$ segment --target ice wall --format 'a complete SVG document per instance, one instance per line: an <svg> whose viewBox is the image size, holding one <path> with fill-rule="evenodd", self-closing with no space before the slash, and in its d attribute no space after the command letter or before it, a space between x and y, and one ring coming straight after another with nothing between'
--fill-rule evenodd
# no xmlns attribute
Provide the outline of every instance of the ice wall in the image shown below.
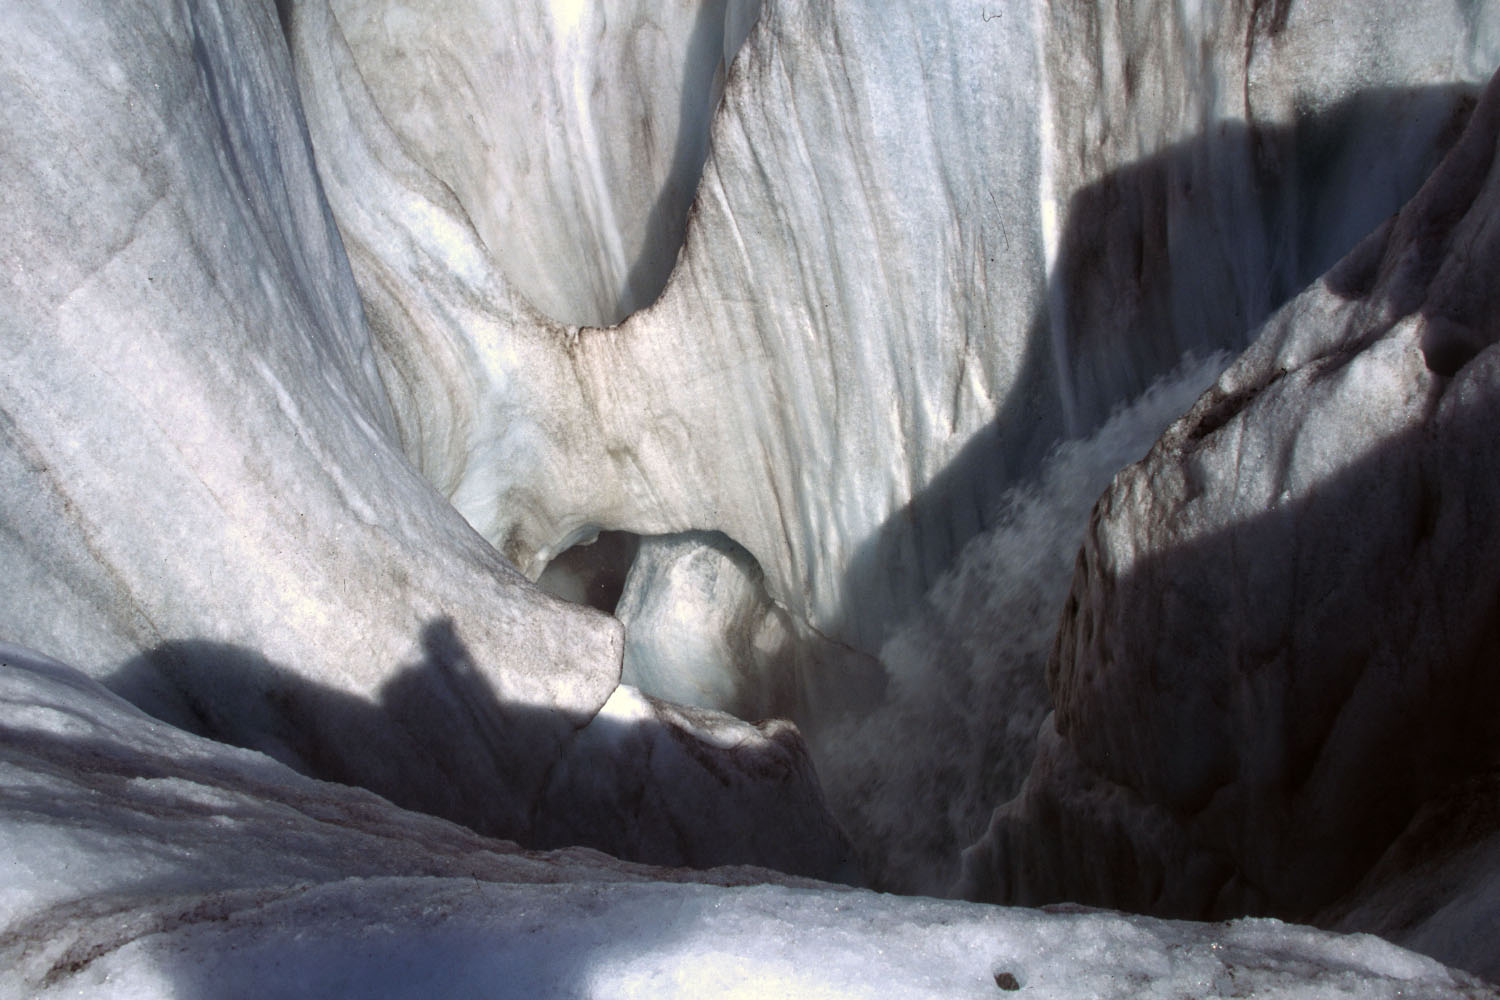
<svg viewBox="0 0 1500 1000"><path fill-rule="evenodd" d="M749 551L764 569L771 597L828 635L871 648L893 604L915 598L978 521L986 485L1044 448L1061 427L1057 406L1030 390L1037 361L1026 347L1044 281L1037 231L1034 34L1030 9L986 23L979 3L928 10L776 2L766 6L733 66L677 270L659 302L614 329L553 326L538 319L434 165L400 141L362 80L357 52L325 6L298 4L291 33L314 145L375 328L409 454L475 526L531 575L574 541L605 527L651 536L717 528ZM969 460L939 504L917 499L986 427L1021 441ZM484 100L521 100L516 86L497 81ZM626 142L635 132L621 123L614 138Z"/></svg>
<svg viewBox="0 0 1500 1000"><path fill-rule="evenodd" d="M0 635L71 661L170 724L263 751L305 772L364 786L408 806L534 843L586 843L680 865L753 860L836 877L844 872L843 840L826 815L800 739L783 723L756 728L712 713L685 714L618 690L623 632L612 618L541 595L408 462L344 250L323 201L277 10L269 4L69 1L4 9L0 165L4 172L0 369ZM719 796L706 807L695 788L706 779Z"/></svg>
<svg viewBox="0 0 1500 1000"><path fill-rule="evenodd" d="M603 528L656 536L717 529L748 551L762 569L769 599L822 634L871 654L1058 440L1086 432L1176 364L1183 352L1242 347L1255 325L1406 199L1454 137L1496 47L1490 7L1306 4L1289 11L1260 4L942 4L768 2L732 66L677 267L659 302L608 330L542 321L522 262L500 247L498 212L527 212L505 240L595 221L578 177L608 149L613 162L660 162L653 139L615 100L565 101L545 141L501 125L558 102L563 80L594 79L600 65L700 66L694 26L660 24L672 44L646 45L629 8L589 27L587 46L541 14L515 72L501 72L514 42L494 27L510 7L471 3L441 17L411 15L401 3L295 5L291 37L315 148L373 325L408 455L473 524L532 577L565 548ZM524 209L513 206L527 156L557 158L571 154Z"/></svg>
<svg viewBox="0 0 1500 1000"><path fill-rule="evenodd" d="M965 855L965 890L976 896L1035 902L1063 898L1198 916L1256 911L1315 916L1325 908L1437 949L1447 959L1495 975L1496 904L1455 881L1455 872L1483 873L1493 854L1494 719L1500 707L1494 539L1487 514L1496 502L1494 438L1499 331L1492 271L1500 252L1494 221L1500 208L1500 86L1497 79L1478 106L1461 140L1408 206L1269 322L1251 347L1141 461L1120 473L1093 512L1046 675L1055 707L1023 794L997 812L985 838ZM1393 902L1392 885L1404 892L1399 921L1367 901Z"/></svg>
<svg viewBox="0 0 1500 1000"><path fill-rule="evenodd" d="M1490 4L1297 2L1188 4L1165 0L1112 4L1067 0L1046 5L1044 129L1049 137L1043 197L1056 208L1041 231L1049 253L1048 339L1060 373L1071 432L1086 430L1189 349L1239 348L1270 311L1313 281L1412 195L1457 135L1478 91L1500 57L1500 16Z"/></svg>

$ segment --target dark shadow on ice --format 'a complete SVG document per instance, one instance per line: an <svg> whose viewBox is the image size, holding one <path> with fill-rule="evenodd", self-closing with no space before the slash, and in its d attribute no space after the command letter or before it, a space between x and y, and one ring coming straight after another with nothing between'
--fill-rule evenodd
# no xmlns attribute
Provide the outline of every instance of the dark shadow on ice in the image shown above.
<svg viewBox="0 0 1500 1000"><path fill-rule="evenodd" d="M1072 201L1051 294L1053 338L1058 357L1068 359L1067 394L1072 399L1074 434L1086 433L1190 351L1203 356L1220 349L1242 349L1264 318L1330 269L1412 197L1458 138L1475 104L1478 87L1455 85L1360 91L1325 109L1300 110L1291 126L1247 128L1239 123L1218 123L1211 132L1109 176L1080 192Z"/></svg>
<svg viewBox="0 0 1500 1000"><path fill-rule="evenodd" d="M368 788L401 806L446 818L488 835L523 839L531 821L527 790L536 784L537 761L556 755L565 740L588 719L500 703L491 684L481 675L449 619L430 622L421 632L422 659L403 667L369 699L312 681L243 647L203 641L166 642L122 666L105 685L152 715L197 735L265 753L305 774L325 780Z"/></svg>
<svg viewBox="0 0 1500 1000"><path fill-rule="evenodd" d="M1190 354L1202 358L1222 350L1240 352L1270 313L1325 272L1409 199L1456 140L1475 104L1478 87L1458 85L1364 90L1328 108L1304 111L1290 126L1249 128L1230 122L1105 177L1072 197L1044 309L1033 318L1013 391L991 423L966 444L941 472L855 551L844 578L845 609L831 631L866 652L874 652L973 536L992 527L1006 491L1030 482L1057 443L1085 436Z"/></svg>
<svg viewBox="0 0 1500 1000"><path fill-rule="evenodd" d="M480 833L539 848L585 845L633 861L696 868L745 863L824 878L851 878L842 838L828 820L800 736L784 723L765 728L759 741L738 736L732 749L714 741L715 717L685 711L666 716L646 711L589 718L552 708L503 702L449 619L429 622L421 631L421 658L398 671L368 699L318 683L247 649L204 641L168 642L123 665L105 685L150 714L195 734L268 754L308 776L372 790L399 806L454 821Z"/></svg>
<svg viewBox="0 0 1500 1000"><path fill-rule="evenodd" d="M283 34L290 43L294 16L294 9L298 0L276 0L276 9L280 26Z"/></svg>
<svg viewBox="0 0 1500 1000"><path fill-rule="evenodd" d="M31 986L82 984L136 941L144 945L128 959L128 971L162 977L176 986L175 995L206 998L299 995L535 995L503 977L506 971L530 972L538 985L578 984L565 995L586 995L593 955L643 954L669 945L716 901L708 892L680 900L671 886L644 885L648 898L624 919L599 919L609 882L652 876L582 850L540 859L430 818L402 812L361 792L297 780L270 761L186 744L102 692L94 680L58 663L8 655L4 667L47 677L34 696L0 704L0 809L27 858L73 870L0 929L0 965ZM213 656L222 668L267 669L266 660L227 645L179 643L174 657ZM750 884L763 880L756 870L722 870L702 876L710 884ZM432 637L434 659L462 659L462 649L443 649L453 631L438 627ZM621 725L605 741L637 736ZM458 975L454 993L436 987ZM139 680L145 667L137 660L130 677ZM667 882L684 880L684 873L662 873Z"/></svg>
<svg viewBox="0 0 1500 1000"><path fill-rule="evenodd" d="M1500 290L1492 279L1500 236L1484 215L1490 208L1498 102L1433 174L1432 184L1331 272L1326 286L1335 294L1363 298L1368 331L1329 350L1296 372L1313 387L1341 378L1395 317L1418 314L1424 328L1438 327L1409 344L1434 377L1408 386L1425 394L1407 403L1421 418L1297 490L1295 471L1234 467L1239 445L1225 444L1214 473L1201 473L1199 507L1233 509L1234 491L1270 491L1286 484L1297 493L1168 549L1157 545L1105 580L1081 557L1049 678L1064 743L1054 748L1046 775L997 816L990 840L965 858L968 886L978 898L1029 904L1065 899L1194 919L1265 913L1296 920L1343 919L1342 928L1401 934L1463 898L1439 876L1446 864L1500 834L1500 815L1490 801L1500 754L1500 536L1492 512L1500 505ZM1235 395L1206 397L1169 441L1173 462L1215 469L1194 456L1217 446L1220 433L1239 441L1231 420L1275 392L1279 377ZM1348 395L1331 394L1302 418L1367 422ZM1364 900L1401 893L1404 926ZM1493 963L1491 941L1446 961ZM1377 349L1387 372L1399 331ZM1436 837L1433 817L1463 824ZM1296 413L1260 412L1289 426ZM1317 440L1306 422L1295 433Z"/></svg>

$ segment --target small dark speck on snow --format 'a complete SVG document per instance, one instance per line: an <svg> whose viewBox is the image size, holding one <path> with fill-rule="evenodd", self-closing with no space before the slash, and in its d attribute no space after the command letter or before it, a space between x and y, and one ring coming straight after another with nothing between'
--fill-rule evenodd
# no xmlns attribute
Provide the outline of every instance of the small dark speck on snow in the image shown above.
<svg viewBox="0 0 1500 1000"><path fill-rule="evenodd" d="M1021 989L1021 985L1014 974L1003 971L995 973L994 977L996 985L1001 989L1007 991L1017 991Z"/></svg>

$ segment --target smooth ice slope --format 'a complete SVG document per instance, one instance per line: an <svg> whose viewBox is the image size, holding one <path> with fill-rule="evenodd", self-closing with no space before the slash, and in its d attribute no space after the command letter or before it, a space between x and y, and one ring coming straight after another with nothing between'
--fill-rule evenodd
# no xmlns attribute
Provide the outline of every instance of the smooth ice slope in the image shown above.
<svg viewBox="0 0 1500 1000"><path fill-rule="evenodd" d="M981 897L1031 902L1071 898L1193 916L1260 911L1344 919L1437 949L1447 959L1493 976L1500 972L1492 935L1500 898L1475 891L1493 879L1495 719L1500 709L1500 625L1492 512L1500 501L1500 460L1493 431L1500 398L1500 304L1493 276L1500 259L1500 83L1496 78L1460 141L1410 204L1269 322L1254 344L1139 463L1121 472L1094 510L1047 674L1055 710L1024 793L997 813L987 837L965 855L966 890Z"/></svg>
<svg viewBox="0 0 1500 1000"><path fill-rule="evenodd" d="M1198 926L1076 910L1048 913L872 895L741 868L694 873L700 884L680 884L683 873L628 865L582 849L541 855L394 807L370 794L306 779L262 755L195 738L145 716L77 671L7 645L0 649L0 837L5 877L0 890L0 997L218 998L487 996L496 998L599 997L992 997L1012 989L1036 997L1173 997L1214 993L1282 998L1423 996L1439 1000L1493 996L1492 991L1431 961L1367 936L1340 937L1265 920Z"/></svg>

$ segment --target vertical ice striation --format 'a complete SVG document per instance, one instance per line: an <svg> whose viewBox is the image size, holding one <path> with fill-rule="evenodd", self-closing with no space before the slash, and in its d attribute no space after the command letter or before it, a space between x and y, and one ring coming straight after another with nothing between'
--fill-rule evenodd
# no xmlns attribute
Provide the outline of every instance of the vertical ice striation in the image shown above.
<svg viewBox="0 0 1500 1000"><path fill-rule="evenodd" d="M335 1L330 9L380 112L412 155L456 195L489 253L521 294L544 313L564 323L598 325L614 323L656 299L673 265L707 149L709 124L722 92L725 67L755 18L759 0L708 0L698 3L590 3L561 0L539 4L471 0L439 6Z"/></svg>
<svg viewBox="0 0 1500 1000"><path fill-rule="evenodd" d="M1348 38L1317 59L1307 49L1318 12L1274 19L1261 4L954 4L935 9L862 3L768 2L732 66L673 278L657 303L607 330L555 325L526 271L562 259L550 249L511 253L502 243L601 227L592 192L605 177L619 206L646 203L614 164L663 162L623 94L565 101L576 73L633 72L649 57L657 79L708 74L694 21L658 23L627 8L583 8L561 33L545 9L508 35L509 5L472 3L435 18L393 2L297 4L291 35L318 160L376 332L408 455L481 533L532 576L575 541L603 528L654 536L717 529L745 548L762 568L769 596L806 625L870 654L1059 439L1086 432L1176 364L1183 353L1241 348L1255 325L1402 203L1455 135L1490 42L1489 14L1433 3L1402 17L1453 46L1426 52L1413 43L1365 44L1391 10L1331 4ZM750 21L753 8L703 4L720 44ZM610 268L574 264L561 283L580 288ZM536 106L562 118L533 141ZM598 233L575 244L608 257ZM648 20L673 41L652 49ZM667 102L664 89L647 87L638 100Z"/></svg>
<svg viewBox="0 0 1500 1000"><path fill-rule="evenodd" d="M768 593L793 614L836 639L872 650L895 610L914 600L981 521L981 513L1016 469L1037 458L1062 429L1056 405L1035 392L1028 338L1044 281L1034 233L1036 143L1028 112L1035 71L1029 14L984 21L979 3L936 11L770 3L733 64L676 274L659 301L614 329L567 329L540 320L504 261L479 239L485 227L461 190L386 117L376 87L365 87L359 43L323 5L299 4L291 33L314 145L374 325L409 455L480 531L533 576L557 553L600 528L656 535L715 528L745 547L765 570ZM478 97L452 93L453 116L477 104L531 100L513 84L496 81ZM630 147L635 124L617 120L613 138ZM399 89L410 76L393 64L386 87ZM568 216L569 200L546 206Z"/></svg>

